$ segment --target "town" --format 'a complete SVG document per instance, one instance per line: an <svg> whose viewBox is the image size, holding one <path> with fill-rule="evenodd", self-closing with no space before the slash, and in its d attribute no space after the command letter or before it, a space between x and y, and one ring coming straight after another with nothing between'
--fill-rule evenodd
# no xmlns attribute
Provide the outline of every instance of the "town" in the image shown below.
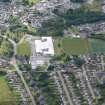
<svg viewBox="0 0 105 105"><path fill-rule="evenodd" d="M103 0L0 0L0 105L104 105L105 103L105 1Z"/></svg>

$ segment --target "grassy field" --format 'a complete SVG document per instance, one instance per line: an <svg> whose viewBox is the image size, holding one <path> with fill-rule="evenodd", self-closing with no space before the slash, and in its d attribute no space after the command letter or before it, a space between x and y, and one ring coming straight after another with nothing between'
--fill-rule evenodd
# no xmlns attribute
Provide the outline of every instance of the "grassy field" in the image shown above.
<svg viewBox="0 0 105 105"><path fill-rule="evenodd" d="M55 37L54 40L54 48L56 55L59 55L62 51L63 53L62 42L62 38L60 37ZM61 47L58 46L61 45Z"/></svg>
<svg viewBox="0 0 105 105"><path fill-rule="evenodd" d="M105 42L101 40L95 39L89 39L75 38L56 38L58 37L54 38L55 39L54 42L55 53L58 55L59 55L63 52L64 52L69 55L73 55L74 54L78 55L83 54L92 53L90 54L97 53L105 53Z"/></svg>
<svg viewBox="0 0 105 105"><path fill-rule="evenodd" d="M17 99L18 100L15 92L12 92L8 86L7 81L6 81L4 76L0 76L0 105L18 105Z"/></svg>
<svg viewBox="0 0 105 105"><path fill-rule="evenodd" d="M105 53L105 42L101 40L95 39L89 39L90 45L91 43L92 51L91 53Z"/></svg>
<svg viewBox="0 0 105 105"><path fill-rule="evenodd" d="M90 43L89 45L88 40L79 38L64 38L62 41L62 46L64 50L67 54L82 54L89 53L90 49Z"/></svg>
<svg viewBox="0 0 105 105"><path fill-rule="evenodd" d="M29 56L31 55L31 47L29 43L30 42L24 41L22 43L17 46L17 54L22 56L26 56L24 55Z"/></svg>

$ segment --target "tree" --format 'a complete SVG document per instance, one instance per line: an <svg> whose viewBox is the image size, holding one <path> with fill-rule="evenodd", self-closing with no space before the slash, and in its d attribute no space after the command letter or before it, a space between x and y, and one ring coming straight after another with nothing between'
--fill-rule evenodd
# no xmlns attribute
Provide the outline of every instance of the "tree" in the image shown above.
<svg viewBox="0 0 105 105"><path fill-rule="evenodd" d="M0 47L0 55L2 56L11 57L13 53L13 47L11 43L9 42L7 41L9 40L3 40Z"/></svg>
<svg viewBox="0 0 105 105"><path fill-rule="evenodd" d="M10 2L12 0L0 0L2 2Z"/></svg>
<svg viewBox="0 0 105 105"><path fill-rule="evenodd" d="M83 59L79 57L74 55L73 58L77 67L81 67L85 62L84 59Z"/></svg>
<svg viewBox="0 0 105 105"><path fill-rule="evenodd" d="M87 0L71 0L71 2L78 3L83 3Z"/></svg>
<svg viewBox="0 0 105 105"><path fill-rule="evenodd" d="M58 18L53 18L43 22L42 24L42 28L39 30L39 34L41 35L44 34L42 35L53 36L62 36L63 34L64 24L64 20L60 18L56 17Z"/></svg>

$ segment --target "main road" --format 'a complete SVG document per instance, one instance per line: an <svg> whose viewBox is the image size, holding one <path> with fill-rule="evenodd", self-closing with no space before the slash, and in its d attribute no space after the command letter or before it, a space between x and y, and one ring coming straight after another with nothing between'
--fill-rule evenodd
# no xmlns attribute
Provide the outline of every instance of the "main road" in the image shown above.
<svg viewBox="0 0 105 105"><path fill-rule="evenodd" d="M33 105L37 105L36 104L34 97L33 97L29 88L23 76L21 71L19 69L16 63L14 66L17 72L20 77L22 82L23 82L24 85L26 90L27 90L27 92L29 95Z"/></svg>

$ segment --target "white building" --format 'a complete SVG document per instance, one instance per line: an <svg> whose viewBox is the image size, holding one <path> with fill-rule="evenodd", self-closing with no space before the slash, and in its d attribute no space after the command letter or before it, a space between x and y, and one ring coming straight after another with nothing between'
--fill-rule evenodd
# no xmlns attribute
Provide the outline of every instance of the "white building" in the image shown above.
<svg viewBox="0 0 105 105"><path fill-rule="evenodd" d="M54 50L53 41L52 37L42 37L41 40L35 40L35 49L37 54L48 55L53 56L54 54Z"/></svg>

